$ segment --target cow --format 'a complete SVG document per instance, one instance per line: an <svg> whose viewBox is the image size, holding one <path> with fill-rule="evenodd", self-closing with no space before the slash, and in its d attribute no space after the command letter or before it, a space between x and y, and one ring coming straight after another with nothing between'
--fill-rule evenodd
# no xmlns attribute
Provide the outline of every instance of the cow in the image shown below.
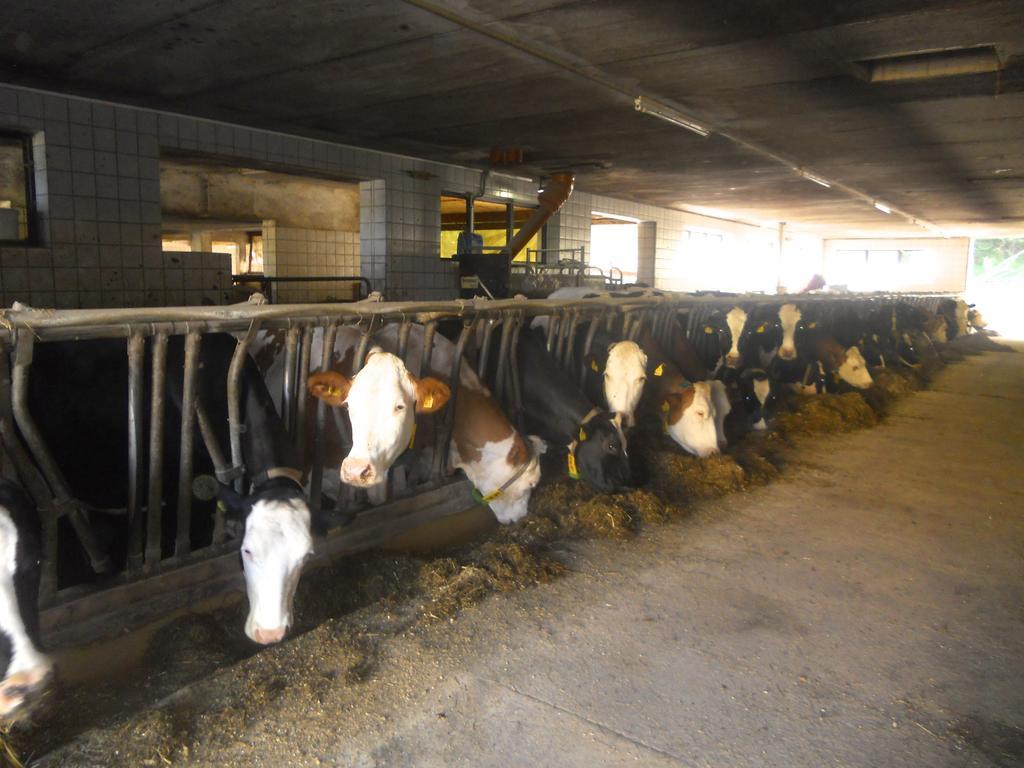
<svg viewBox="0 0 1024 768"><path fill-rule="evenodd" d="M665 432L687 452L703 458L719 452L727 446L724 423L731 408L725 384L721 381L689 381L649 334L641 334L640 342L648 360L648 382L644 392L644 400L658 410Z"/></svg>
<svg viewBox="0 0 1024 768"><path fill-rule="evenodd" d="M816 321L809 321L807 330L812 332L800 338L801 355L792 361L777 357L770 369L771 378L789 385L795 391L805 393L833 392L847 386L857 389L865 389L871 386L872 378L866 362L857 345L844 348L833 335L817 327Z"/></svg>
<svg viewBox="0 0 1024 768"><path fill-rule="evenodd" d="M292 600L304 563L312 552L311 515L287 437L263 380L251 358L245 358L240 379L240 406L243 468L248 492L244 495L223 487L217 493L228 514L245 526L239 547L250 606L245 623L245 634L260 645L281 641L292 622ZM105 339L80 342L49 342L36 345L30 379L29 406L48 445L76 497L88 509L125 509L127 498L128 456L127 359L124 340ZM228 446L227 374L237 341L228 334L206 334L202 339L198 358L196 391L221 447ZM176 455L182 404L183 336L170 336L167 348L165 421L171 426L165 430L165 457ZM177 462L165 460L163 485L167 498L167 509L176 509ZM199 542L209 541L212 516L198 505L193 514L192 536ZM213 469L203 441L196 440L196 473ZM118 556L122 557L127 531L119 531ZM173 515L164 515L165 530L173 530ZM67 382L74 382L74 397L66 397ZM148 420L148 407L142 416Z"/></svg>
<svg viewBox="0 0 1024 768"><path fill-rule="evenodd" d="M573 345L576 356L591 373L598 374L599 379L589 374L586 378L585 391L594 403L604 403L610 411L620 414L623 426L627 428L635 424L635 413L643 390L647 360L639 345L632 341L616 339L600 332L595 335L589 353L584 357L583 348L589 327L588 323L580 323ZM558 289L549 295L549 299L575 299L604 297L629 298L662 294L648 290L642 290L623 293L595 292L592 288L580 287L566 287ZM547 330L548 318L542 315L532 321L531 327Z"/></svg>
<svg viewBox="0 0 1024 768"><path fill-rule="evenodd" d="M511 523L527 515L529 498L540 477L539 456L547 449L543 440L532 436L524 439L514 428L488 390L466 363L461 362L452 436L449 448L449 467L462 469L476 489L479 499L490 507L500 523ZM354 411L366 412L366 431L360 431L353 423L353 443L369 438L369 430L374 428L374 411L367 402L370 398L360 399L353 386L348 389L345 401L350 418ZM451 372L457 348L449 339L435 335L429 365L432 371ZM392 324L380 329L372 338L374 349L367 362L378 355L389 355L397 360L400 325ZM406 373L414 379L418 376L424 341L424 327L413 324L408 339ZM380 455L398 455L407 448L412 430L412 409L407 407L393 412L405 415L409 430L388 430L391 439ZM361 337L354 329L340 328L333 352L333 366L340 366ZM390 402L389 409L397 406L401 399L399 377L378 378L381 391L372 393L374 400ZM330 399L330 379L315 374L309 378L309 393L332 405L340 404ZM423 411L437 411L447 400L447 394L435 384L449 385L434 379L432 403L425 396L421 401ZM327 456L326 463L339 466L342 458ZM353 381L363 374L361 369Z"/></svg>
<svg viewBox="0 0 1024 768"><path fill-rule="evenodd" d="M746 310L737 305L726 311L716 310L701 324L691 330L691 340L700 352L706 369L713 372L714 378L729 378L744 367L743 351L749 337L748 314Z"/></svg>
<svg viewBox="0 0 1024 768"><path fill-rule="evenodd" d="M575 377L568 376L547 352L542 331L525 329L519 334L518 357L525 428L551 444L565 446L567 453L566 465L568 474L575 479L581 479L600 492L617 492L629 486L632 480L626 449L627 445L620 414L595 407L575 383ZM499 340L495 337L491 343L495 346Z"/></svg>
<svg viewBox="0 0 1024 768"><path fill-rule="evenodd" d="M947 336L950 341L958 336L967 335L970 331L968 317L970 306L962 299L944 299L939 302L937 313L945 319L947 326Z"/></svg>
<svg viewBox="0 0 1024 768"><path fill-rule="evenodd" d="M0 683L0 716L6 720L14 718L34 696L44 689L52 674L53 664L39 649L39 622L38 599L42 551L40 518L36 506L21 487L8 479L0 479L0 634L0 656L5 658L5 672Z"/></svg>
<svg viewBox="0 0 1024 768"><path fill-rule="evenodd" d="M973 305L969 305L970 308L967 314L967 320L971 329L980 332L986 329L987 324L980 310L975 309Z"/></svg>
<svg viewBox="0 0 1024 768"><path fill-rule="evenodd" d="M775 383L764 369L756 368L748 368L741 373L738 379L738 391L740 403L750 429L757 431L765 431L774 414L776 403Z"/></svg>

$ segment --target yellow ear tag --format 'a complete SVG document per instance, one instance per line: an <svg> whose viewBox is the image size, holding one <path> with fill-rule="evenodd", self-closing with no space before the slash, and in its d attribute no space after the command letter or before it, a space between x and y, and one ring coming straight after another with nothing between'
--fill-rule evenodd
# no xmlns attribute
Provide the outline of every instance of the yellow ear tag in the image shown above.
<svg viewBox="0 0 1024 768"><path fill-rule="evenodd" d="M663 401L661 405L661 411L665 413L668 413L670 409L669 403L667 401Z"/></svg>
<svg viewBox="0 0 1024 768"><path fill-rule="evenodd" d="M756 331L758 333L764 333L766 329L766 324L762 323L758 327Z"/></svg>
<svg viewBox="0 0 1024 768"><path fill-rule="evenodd" d="M568 467L569 478L578 480L579 476L575 458L573 453L569 450L567 463Z"/></svg>
<svg viewBox="0 0 1024 768"><path fill-rule="evenodd" d="M807 327L810 329L812 329L816 327L816 321L811 321L813 322L808 323Z"/></svg>
<svg viewBox="0 0 1024 768"><path fill-rule="evenodd" d="M414 422L410 439L408 446L409 450L413 449L415 441L417 429L416 423Z"/></svg>
<svg viewBox="0 0 1024 768"><path fill-rule="evenodd" d="M709 335L714 333L714 330L712 326L705 326L704 329L705 334L709 334Z"/></svg>
<svg viewBox="0 0 1024 768"><path fill-rule="evenodd" d="M586 440L587 439L587 435L583 428L581 427L579 431L579 441L582 442Z"/></svg>
<svg viewBox="0 0 1024 768"><path fill-rule="evenodd" d="M327 395L330 397L335 397L340 395L340 389L335 387L331 387L329 386L327 390Z"/></svg>
<svg viewBox="0 0 1024 768"><path fill-rule="evenodd" d="M434 402L434 398L432 393L428 393L425 398L422 405L423 409L428 409L432 408Z"/></svg>
<svg viewBox="0 0 1024 768"><path fill-rule="evenodd" d="M654 369L653 374L654 376L659 377L663 375L664 371L664 363L661 363Z"/></svg>
<svg viewBox="0 0 1024 768"><path fill-rule="evenodd" d="M599 372L599 369L597 364L595 360L592 360L590 365L591 369L595 372Z"/></svg>

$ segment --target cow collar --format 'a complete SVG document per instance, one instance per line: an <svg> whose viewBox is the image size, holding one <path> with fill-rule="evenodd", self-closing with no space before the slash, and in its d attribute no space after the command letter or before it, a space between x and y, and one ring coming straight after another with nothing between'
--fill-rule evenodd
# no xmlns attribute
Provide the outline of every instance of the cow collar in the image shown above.
<svg viewBox="0 0 1024 768"><path fill-rule="evenodd" d="M293 482L301 490L303 487L303 474L300 470L289 467L272 467L258 474L252 478L253 486L258 487L271 480L278 478L284 478Z"/></svg>
<svg viewBox="0 0 1024 768"><path fill-rule="evenodd" d="M575 457L575 451L579 444L588 438L584 427L601 411L597 407L593 407L581 421L578 434L578 440L574 440L568 445L567 462L567 472L569 477L574 480L580 479Z"/></svg>
<svg viewBox="0 0 1024 768"><path fill-rule="evenodd" d="M487 504L501 497L508 488L514 483L538 460L538 455L531 449L529 439L526 443L529 455L528 460L518 467L511 477L507 480L498 489L486 494L482 494L478 489L474 488L472 492L472 497L479 503Z"/></svg>

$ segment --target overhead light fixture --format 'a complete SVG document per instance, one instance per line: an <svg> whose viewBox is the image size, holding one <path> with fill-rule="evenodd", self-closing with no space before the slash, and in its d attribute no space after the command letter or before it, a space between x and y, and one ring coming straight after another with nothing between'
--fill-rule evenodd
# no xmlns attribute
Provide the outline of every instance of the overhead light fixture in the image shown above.
<svg viewBox="0 0 1024 768"><path fill-rule="evenodd" d="M799 172L802 177L810 181L826 188L831 188L831 183L825 179L821 177L804 170L800 170Z"/></svg>
<svg viewBox="0 0 1024 768"><path fill-rule="evenodd" d="M711 133L710 129L704 127L679 111L643 95L635 97L634 104L636 111L654 116L695 133L703 137L707 136Z"/></svg>
<svg viewBox="0 0 1024 768"><path fill-rule="evenodd" d="M891 214L892 212L891 208L885 204L879 201L874 201L873 206L878 210L886 214Z"/></svg>

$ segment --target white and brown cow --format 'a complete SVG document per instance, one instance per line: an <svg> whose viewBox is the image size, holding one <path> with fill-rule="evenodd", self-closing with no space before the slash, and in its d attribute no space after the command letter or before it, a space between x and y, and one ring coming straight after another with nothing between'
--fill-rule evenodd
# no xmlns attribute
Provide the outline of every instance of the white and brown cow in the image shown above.
<svg viewBox="0 0 1024 768"><path fill-rule="evenodd" d="M648 359L648 382L645 394L645 401L656 406L663 421L666 433L687 452L703 458L719 452L727 446L724 424L731 408L725 384L721 381L691 381L685 377L670 356L666 354L647 332L640 335L640 343Z"/></svg>
<svg viewBox="0 0 1024 768"><path fill-rule="evenodd" d="M347 457L326 456L325 463L341 467L342 481L353 486L383 488L389 468L409 444L414 425L414 413L431 413L443 407L450 397L450 387L435 377L418 378L425 329L413 325L409 336L406 357L410 362L408 366L397 357L399 325L389 325L373 336L374 348L359 373L350 378L337 369L312 375L309 380L310 393L333 405L346 405L352 426L352 450ZM454 469L462 469L501 523L510 523L526 515L530 494L540 478L539 454L544 450L543 441L521 437L468 365L460 365L460 378L448 464ZM430 364L432 371L451 372L456 345L439 334L434 339ZM338 331L333 357L335 366L351 365L352 351L359 343L359 332L344 327Z"/></svg>

